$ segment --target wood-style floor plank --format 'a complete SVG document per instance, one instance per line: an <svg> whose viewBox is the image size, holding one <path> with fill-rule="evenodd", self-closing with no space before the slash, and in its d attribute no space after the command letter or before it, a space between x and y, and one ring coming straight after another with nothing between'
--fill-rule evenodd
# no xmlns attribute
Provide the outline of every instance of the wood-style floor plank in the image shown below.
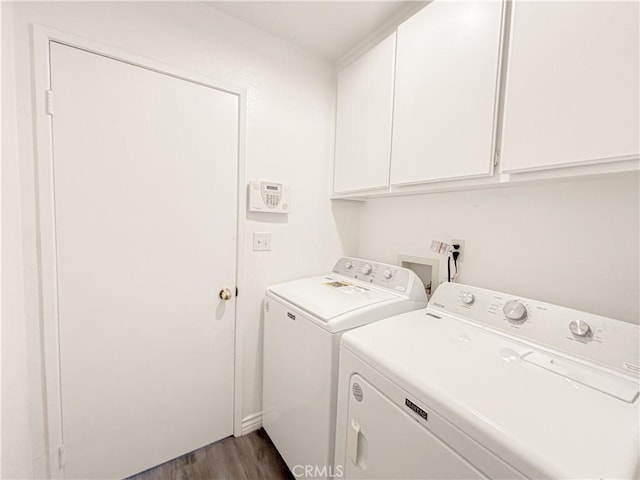
<svg viewBox="0 0 640 480"><path fill-rule="evenodd" d="M266 433L264 428L241 437L229 437L153 468L128 478L127 480L215 480L221 479L236 480L294 480L293 476Z"/></svg>

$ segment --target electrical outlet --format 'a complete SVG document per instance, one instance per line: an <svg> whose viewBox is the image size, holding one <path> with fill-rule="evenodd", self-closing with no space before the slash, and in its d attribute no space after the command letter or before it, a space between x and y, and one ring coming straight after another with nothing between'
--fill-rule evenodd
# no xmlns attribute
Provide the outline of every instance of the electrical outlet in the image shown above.
<svg viewBox="0 0 640 480"><path fill-rule="evenodd" d="M271 251L271 233L265 233L253 232L253 251Z"/></svg>
<svg viewBox="0 0 640 480"><path fill-rule="evenodd" d="M452 245L460 245L459 249L458 250L460 253L457 260L458 263L464 260L464 240L460 239L452 239L451 242Z"/></svg>

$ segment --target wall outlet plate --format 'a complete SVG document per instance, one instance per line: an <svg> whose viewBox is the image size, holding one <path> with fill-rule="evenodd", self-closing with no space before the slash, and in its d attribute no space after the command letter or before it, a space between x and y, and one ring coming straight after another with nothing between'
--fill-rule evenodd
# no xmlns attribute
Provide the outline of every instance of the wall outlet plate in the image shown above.
<svg viewBox="0 0 640 480"><path fill-rule="evenodd" d="M456 245L457 243L461 247L457 250L461 253L458 257L457 262L459 263L464 260L464 240L460 239L452 239L451 241L451 245Z"/></svg>

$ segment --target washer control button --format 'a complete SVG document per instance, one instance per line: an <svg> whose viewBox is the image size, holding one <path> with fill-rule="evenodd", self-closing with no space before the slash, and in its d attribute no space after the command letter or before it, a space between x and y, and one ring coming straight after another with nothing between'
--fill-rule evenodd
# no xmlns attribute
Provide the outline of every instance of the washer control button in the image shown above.
<svg viewBox="0 0 640 480"><path fill-rule="evenodd" d="M580 320L574 320L569 324L569 328L572 334L577 337L590 337L592 334L592 330L589 324L584 321Z"/></svg>
<svg viewBox="0 0 640 480"><path fill-rule="evenodd" d="M525 306L520 302L516 300L510 300L505 303L503 310L504 314L508 320L515 321L522 321L526 319L527 315L527 310Z"/></svg>
<svg viewBox="0 0 640 480"><path fill-rule="evenodd" d="M352 261L347 261L345 265L346 269L348 270L352 269L354 265Z"/></svg>
<svg viewBox="0 0 640 480"><path fill-rule="evenodd" d="M469 305L473 304L475 300L475 296L470 292L462 292L461 295L461 299L464 304Z"/></svg>
<svg viewBox="0 0 640 480"><path fill-rule="evenodd" d="M393 277L393 273L388 269L383 273L384 278L387 279L387 280L392 278Z"/></svg>

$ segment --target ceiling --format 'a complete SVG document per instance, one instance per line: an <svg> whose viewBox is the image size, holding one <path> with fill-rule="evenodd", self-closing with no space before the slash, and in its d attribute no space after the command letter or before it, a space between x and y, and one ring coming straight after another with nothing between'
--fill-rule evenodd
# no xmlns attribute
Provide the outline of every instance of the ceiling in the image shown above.
<svg viewBox="0 0 640 480"><path fill-rule="evenodd" d="M408 8L411 1L230 1L206 2L210 6L242 20L299 46L325 59L336 60L392 18Z"/></svg>

